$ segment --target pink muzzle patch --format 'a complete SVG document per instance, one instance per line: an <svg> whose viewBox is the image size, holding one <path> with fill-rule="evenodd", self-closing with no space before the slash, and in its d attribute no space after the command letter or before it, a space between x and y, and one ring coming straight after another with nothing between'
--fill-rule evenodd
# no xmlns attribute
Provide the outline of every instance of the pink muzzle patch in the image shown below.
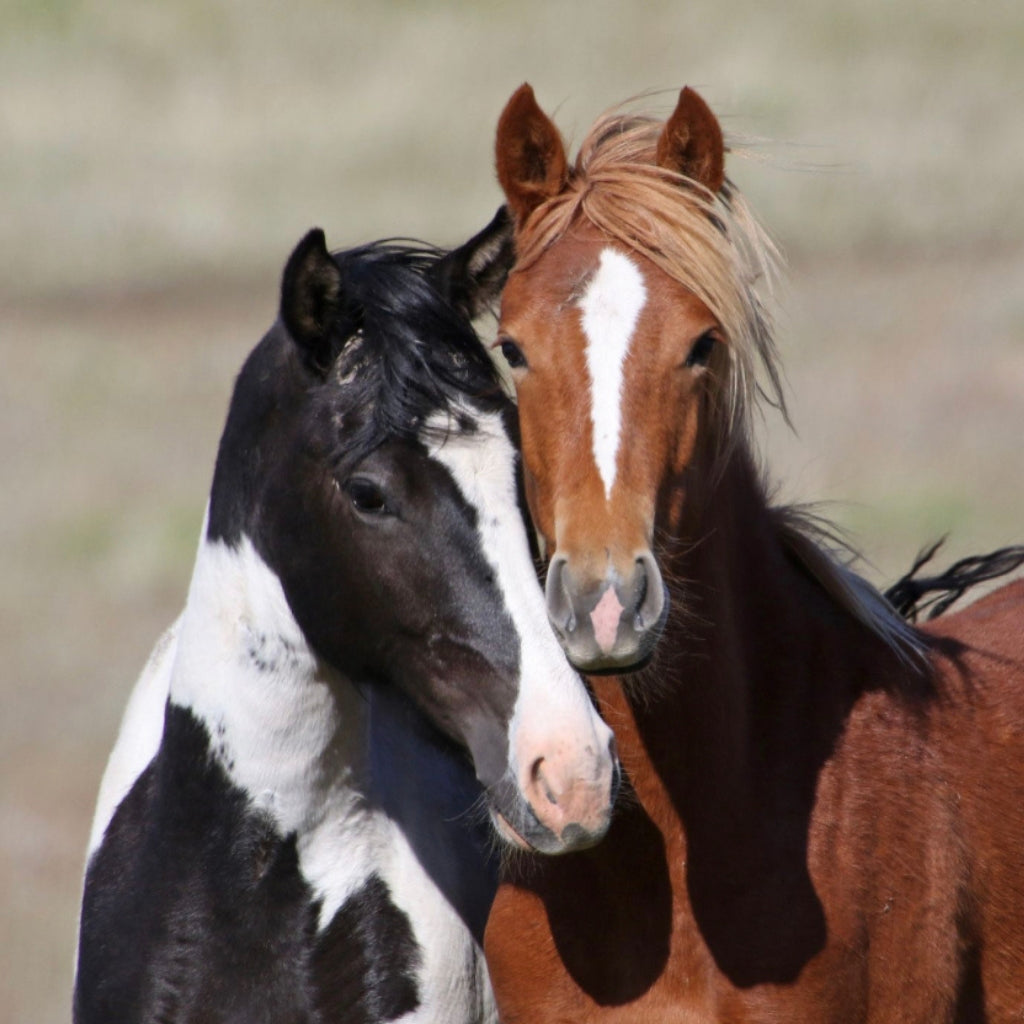
<svg viewBox="0 0 1024 1024"><path fill-rule="evenodd" d="M590 615L596 642L602 653L607 654L611 652L615 644L620 618L624 608L618 600L614 586L609 585Z"/></svg>

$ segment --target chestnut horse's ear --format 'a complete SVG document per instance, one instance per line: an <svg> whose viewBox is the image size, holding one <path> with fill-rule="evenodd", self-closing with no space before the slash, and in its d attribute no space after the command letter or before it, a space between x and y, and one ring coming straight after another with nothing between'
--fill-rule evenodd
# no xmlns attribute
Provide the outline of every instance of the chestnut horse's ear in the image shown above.
<svg viewBox="0 0 1024 1024"><path fill-rule="evenodd" d="M531 86L524 83L510 98L499 119L496 142L496 162L498 178L517 223L521 223L538 205L561 192L568 181L568 166L564 144L556 127L538 106Z"/></svg>
<svg viewBox="0 0 1024 1024"><path fill-rule="evenodd" d="M725 153L723 135L719 122L704 100L689 86L681 91L675 110L663 128L657 144L656 161L659 166L691 178L707 188L712 194L717 194L725 180Z"/></svg>
<svg viewBox="0 0 1024 1024"><path fill-rule="evenodd" d="M494 308L515 259L511 217L507 208L502 206L488 225L463 245L445 255L433 269L432 276L443 296L470 320Z"/></svg>
<svg viewBox="0 0 1024 1024"><path fill-rule="evenodd" d="M281 320L295 342L304 350L312 364L321 369L326 369L330 362L332 329L341 307L341 275L338 267L328 250L323 229L313 228L300 242L287 262L282 278L280 314Z"/></svg>

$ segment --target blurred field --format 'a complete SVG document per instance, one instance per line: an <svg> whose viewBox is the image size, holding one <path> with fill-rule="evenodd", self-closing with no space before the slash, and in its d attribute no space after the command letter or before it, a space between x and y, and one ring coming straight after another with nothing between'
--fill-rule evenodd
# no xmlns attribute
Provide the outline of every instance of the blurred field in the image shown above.
<svg viewBox="0 0 1024 1024"><path fill-rule="evenodd" d="M81 860L98 779L127 693L152 643L183 600L229 386L243 356L274 317L278 273L291 247L309 225L322 224L336 247L394 233L456 243L483 224L500 201L490 165L494 123L507 95L526 79L572 139L607 105L650 89L701 88L731 132L771 139L731 169L792 261L779 332L797 435L770 418L764 424L768 460L786 498L831 500L830 515L853 531L880 582L900 572L923 540L949 532L949 557L1024 539L1024 122L1024 7L1016 0L871 0L795 5L775 0L690 0L685 4L454 3L178 2L171 4L9 0L0 11L0 517L0 651L6 669L0 689L0 1023L67 1021ZM674 100L671 91L651 100L661 110Z"/></svg>

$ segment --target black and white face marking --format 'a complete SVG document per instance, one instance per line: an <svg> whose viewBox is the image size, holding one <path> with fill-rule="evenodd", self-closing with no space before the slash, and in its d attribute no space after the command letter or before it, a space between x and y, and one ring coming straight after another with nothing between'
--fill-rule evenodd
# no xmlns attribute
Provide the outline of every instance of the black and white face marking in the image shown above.
<svg viewBox="0 0 1024 1024"><path fill-rule="evenodd" d="M266 485L270 494L255 543L278 577L301 632L318 655L350 679L400 687L442 732L471 753L477 777L490 794L499 821L512 826L513 836L551 852L592 842L607 828L616 775L610 735L550 631L518 501L515 475L517 456L499 412L465 405L427 419L416 442L389 440L342 474L311 473L306 451L280 461L280 477L271 475Z"/></svg>
<svg viewBox="0 0 1024 1024"><path fill-rule="evenodd" d="M508 838L551 852L596 841L607 826L617 778L611 731L597 714L578 675L570 667L547 623L546 605L537 578L519 505L515 475L517 455L500 416L493 413L475 413L467 406L460 417L461 428L430 444L430 455L448 469L475 520L478 549L501 596L518 648L518 676L511 716L505 721L504 735L494 742L494 723L467 729L464 740L474 756L478 778L487 786L499 830ZM574 824L581 834L575 840L568 834ZM430 426L436 430L444 426L439 417ZM481 679L470 682L479 694Z"/></svg>
<svg viewBox="0 0 1024 1024"><path fill-rule="evenodd" d="M467 326L423 281L419 264L376 262L351 279L313 231L290 258L282 287L282 319L248 360L239 377L217 462L207 537L240 555L255 573L254 555L280 587L295 624L294 636L266 630L246 638L246 649L256 669L294 661L303 641L316 659L359 685L393 685L402 688L439 730L473 755L475 772L515 834L552 851L590 841L606 828L615 789L611 736L549 633L516 496L516 453L502 424L498 394L461 405L457 395L495 392L493 370ZM385 318L341 294L348 285L364 296L388 296Z"/></svg>

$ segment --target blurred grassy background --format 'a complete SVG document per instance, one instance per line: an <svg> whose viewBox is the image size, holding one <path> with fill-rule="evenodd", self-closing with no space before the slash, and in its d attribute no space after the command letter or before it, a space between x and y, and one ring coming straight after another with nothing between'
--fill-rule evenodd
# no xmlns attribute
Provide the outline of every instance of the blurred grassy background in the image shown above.
<svg viewBox="0 0 1024 1024"><path fill-rule="evenodd" d="M234 371L274 315L278 274L291 247L309 225L322 224L336 247L394 233L456 243L483 224L500 201L490 165L494 123L510 91L527 79L572 140L607 106L648 89L670 90L651 101L664 111L684 82L700 88L731 132L771 139L731 169L792 261L778 336L788 374L796 436L767 420L765 445L785 497L836 500L830 514L855 532L881 582L899 573L923 540L949 531L951 556L1024 538L1024 202L1024 7L1016 0L824 0L811 6L764 0L568 4L550 0L460 3L192 0L156 5L113 0L5 0L0 16L0 450L4 495L0 517L0 653L6 666L0 699L0 1022L67 1021L81 859L98 780L126 695L153 641L183 600L221 421Z"/></svg>

